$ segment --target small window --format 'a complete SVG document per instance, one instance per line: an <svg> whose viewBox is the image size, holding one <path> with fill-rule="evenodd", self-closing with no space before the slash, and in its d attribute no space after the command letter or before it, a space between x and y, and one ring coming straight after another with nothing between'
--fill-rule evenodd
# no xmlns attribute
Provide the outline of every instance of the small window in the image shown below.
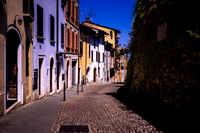
<svg viewBox="0 0 200 133"><path fill-rule="evenodd" d="M98 52L98 61L100 64L100 52Z"/></svg>
<svg viewBox="0 0 200 133"><path fill-rule="evenodd" d="M64 24L61 24L61 43L64 44Z"/></svg>
<svg viewBox="0 0 200 133"><path fill-rule="evenodd" d="M91 47L89 43L89 59L90 57Z"/></svg>
<svg viewBox="0 0 200 133"><path fill-rule="evenodd" d="M93 51L91 51L91 60L93 63Z"/></svg>
<svg viewBox="0 0 200 133"><path fill-rule="evenodd" d="M43 8L41 6L37 5L37 34L39 37L43 37Z"/></svg>
<svg viewBox="0 0 200 133"><path fill-rule="evenodd" d="M96 39L94 39L94 49L96 46Z"/></svg>
<svg viewBox="0 0 200 133"><path fill-rule="evenodd" d="M113 37L113 31L110 31L111 40Z"/></svg>
<svg viewBox="0 0 200 133"><path fill-rule="evenodd" d="M79 19L79 6L77 6L76 9L76 20L78 23Z"/></svg>
<svg viewBox="0 0 200 133"><path fill-rule="evenodd" d="M71 8L71 0L68 0L67 3L67 11L70 12Z"/></svg>
<svg viewBox="0 0 200 133"><path fill-rule="evenodd" d="M50 16L50 40L53 41L54 41L54 26L55 20L53 16L51 14Z"/></svg>
<svg viewBox="0 0 200 133"><path fill-rule="evenodd" d="M102 53L102 59L104 63L104 53Z"/></svg>
<svg viewBox="0 0 200 133"><path fill-rule="evenodd" d="M74 20L75 12L75 2L73 0L72 5L72 19L73 17L72 22Z"/></svg>
<svg viewBox="0 0 200 133"><path fill-rule="evenodd" d="M79 41L78 34L76 34L76 48L78 51L78 47Z"/></svg>
<svg viewBox="0 0 200 133"><path fill-rule="evenodd" d="M81 40L80 45L80 57L83 56L83 42Z"/></svg>
<svg viewBox="0 0 200 133"><path fill-rule="evenodd" d="M98 62L98 52L96 50L96 62Z"/></svg>
<svg viewBox="0 0 200 133"><path fill-rule="evenodd" d="M74 32L72 30L72 49L74 49Z"/></svg>
<svg viewBox="0 0 200 133"><path fill-rule="evenodd" d="M67 40L68 44L67 42L67 47L71 46L69 45L70 43L70 29L67 28L67 34L68 42Z"/></svg>

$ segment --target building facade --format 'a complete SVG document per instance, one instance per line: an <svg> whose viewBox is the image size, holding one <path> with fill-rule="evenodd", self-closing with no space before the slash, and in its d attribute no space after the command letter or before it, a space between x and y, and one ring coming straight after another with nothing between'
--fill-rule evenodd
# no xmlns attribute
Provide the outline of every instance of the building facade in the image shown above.
<svg viewBox="0 0 200 133"><path fill-rule="evenodd" d="M57 37L56 46L57 46L56 51L57 68L56 72L57 76L57 92L61 91L64 87L65 77L65 58L64 54L65 50L65 9L66 1L68 0L56 0L57 2L57 9L56 28L57 32L56 33L56 39Z"/></svg>
<svg viewBox="0 0 200 133"><path fill-rule="evenodd" d="M33 100L43 97L45 95L50 95L54 93L56 93L63 89L63 85L64 79L63 81L64 69L64 56L59 53L64 52L64 34L65 15L64 17L65 12L64 8L65 6L62 0L51 0L47 1L43 0L35 0L34 3L34 13L35 19L34 23L33 50L33 82L34 80L33 87L33 92L32 96Z"/></svg>
<svg viewBox="0 0 200 133"><path fill-rule="evenodd" d="M104 68L104 80L107 79L107 81L114 81L112 82L116 81L115 77L115 73L117 72L115 65L116 67L116 59L115 57L116 49L118 46L118 39L120 39L119 32L120 34L120 31L116 29L104 26L90 22L87 18L85 22L82 22L84 23L82 24L95 29L104 31L107 34L103 37L105 37L104 42L105 42L106 50L104 53L105 58L106 56L106 61L109 65L110 64L108 68L107 65L105 70ZM108 70L109 68L109 72Z"/></svg>
<svg viewBox="0 0 200 133"><path fill-rule="evenodd" d="M115 56L116 61L115 66L116 73L115 74L115 82L124 82L126 78L126 74L128 73L126 73L127 57L127 52L128 52L125 45L124 44L124 48L123 46L122 48L120 43L116 49Z"/></svg>
<svg viewBox="0 0 200 133"><path fill-rule="evenodd" d="M80 81L85 84L89 82L88 79L90 77L90 73L88 72L90 72L91 56L91 42L90 38L95 35L95 31L94 31L90 28L84 25L80 24L80 41L79 58L79 81Z"/></svg>
<svg viewBox="0 0 200 133"><path fill-rule="evenodd" d="M13 108L19 104L25 104L31 102L32 78L32 34L33 26L32 28L33 16L33 1L31 0L24 1L6 0L1 0L0 5L0 14L1 18L0 33L0 73L1 71L0 80L0 115L3 115L10 111Z"/></svg>
<svg viewBox="0 0 200 133"><path fill-rule="evenodd" d="M99 82L97 83L103 82L104 72L103 73L104 69L104 32L103 32L100 30L99 30L92 28L93 32L94 30L95 32L94 36L90 36L90 51L89 51L91 55L91 59L89 75L88 76L88 81L92 83Z"/></svg>
<svg viewBox="0 0 200 133"><path fill-rule="evenodd" d="M79 41L79 0L67 0L65 7L65 17L66 21L65 22L65 73L66 87L69 88L78 83L78 77L79 73L78 68L78 59Z"/></svg>

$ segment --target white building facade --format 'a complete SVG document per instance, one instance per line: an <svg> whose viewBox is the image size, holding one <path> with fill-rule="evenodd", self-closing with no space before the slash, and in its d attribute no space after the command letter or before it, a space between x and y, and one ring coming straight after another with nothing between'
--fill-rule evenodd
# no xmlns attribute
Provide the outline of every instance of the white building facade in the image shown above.
<svg viewBox="0 0 200 133"><path fill-rule="evenodd" d="M93 29L96 33L96 35L91 37L90 38L90 55L91 55L90 57L91 61L89 74L87 76L88 81L91 83L96 83L94 82L103 83L105 81L104 78L104 73L105 69L104 62L105 61L104 56L105 47L104 46L104 34L105 34L104 32L99 30Z"/></svg>

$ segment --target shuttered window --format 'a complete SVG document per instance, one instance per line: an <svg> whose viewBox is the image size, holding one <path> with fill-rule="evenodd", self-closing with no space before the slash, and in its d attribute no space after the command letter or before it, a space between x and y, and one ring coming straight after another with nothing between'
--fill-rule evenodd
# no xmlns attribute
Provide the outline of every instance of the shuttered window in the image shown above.
<svg viewBox="0 0 200 133"><path fill-rule="evenodd" d="M83 42L80 42L80 56L83 56Z"/></svg>
<svg viewBox="0 0 200 133"><path fill-rule="evenodd" d="M91 51L91 59L93 63L93 51Z"/></svg>
<svg viewBox="0 0 200 133"><path fill-rule="evenodd" d="M37 5L37 34L38 36L43 37L43 8L41 6Z"/></svg>
<svg viewBox="0 0 200 133"><path fill-rule="evenodd" d="M102 53L102 59L104 63L104 53Z"/></svg>
<svg viewBox="0 0 200 133"><path fill-rule="evenodd" d="M64 24L61 24L61 43L64 44Z"/></svg>
<svg viewBox="0 0 200 133"><path fill-rule="evenodd" d="M51 14L50 17L50 40L54 40L54 28L55 20L53 16Z"/></svg>
<svg viewBox="0 0 200 133"><path fill-rule="evenodd" d="M97 51L96 54L96 62L100 62L100 52Z"/></svg>
<svg viewBox="0 0 200 133"><path fill-rule="evenodd" d="M98 62L98 52L96 52L96 62Z"/></svg>

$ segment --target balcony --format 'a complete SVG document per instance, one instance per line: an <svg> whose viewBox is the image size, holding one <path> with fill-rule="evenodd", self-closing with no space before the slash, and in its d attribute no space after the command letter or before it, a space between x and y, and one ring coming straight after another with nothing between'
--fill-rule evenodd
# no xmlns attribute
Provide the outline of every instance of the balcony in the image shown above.
<svg viewBox="0 0 200 133"><path fill-rule="evenodd" d="M66 47L66 51L69 52L70 52L70 48L68 47Z"/></svg>
<svg viewBox="0 0 200 133"><path fill-rule="evenodd" d="M24 0L23 3L23 16L25 21L29 23L33 22L34 20L34 5L33 0Z"/></svg>

